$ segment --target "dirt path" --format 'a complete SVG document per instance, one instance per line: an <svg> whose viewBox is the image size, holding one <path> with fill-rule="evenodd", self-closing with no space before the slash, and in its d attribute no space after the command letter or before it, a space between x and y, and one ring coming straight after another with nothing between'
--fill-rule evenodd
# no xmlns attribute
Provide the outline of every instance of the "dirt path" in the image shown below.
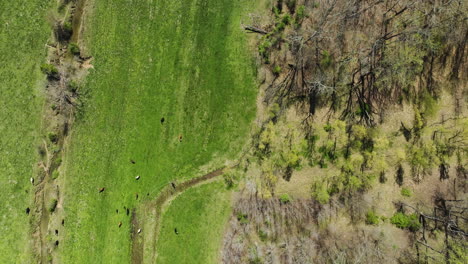
<svg viewBox="0 0 468 264"><path fill-rule="evenodd" d="M156 246L160 227L162 211L167 202L173 199L188 189L198 185L207 183L224 174L226 168L222 168L201 176L191 179L179 184L171 183L164 187L155 199L141 205L137 210L132 213L132 229L131 233L132 249L132 264L139 264L143 263L145 252L145 244L148 243L152 252L146 252L147 254L151 254L151 262L155 264L157 255L156 250ZM142 233L138 235L138 230L144 226L150 229L145 231L146 236ZM152 223L144 223L144 221L149 219L153 220Z"/></svg>

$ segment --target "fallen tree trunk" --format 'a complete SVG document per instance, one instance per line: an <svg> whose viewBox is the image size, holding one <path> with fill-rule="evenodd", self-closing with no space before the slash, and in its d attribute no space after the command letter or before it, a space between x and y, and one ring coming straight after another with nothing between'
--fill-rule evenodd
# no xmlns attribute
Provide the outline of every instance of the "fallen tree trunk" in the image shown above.
<svg viewBox="0 0 468 264"><path fill-rule="evenodd" d="M268 34L269 33L259 28L252 26L244 26L244 28L245 30L250 32L251 33L256 33L264 35Z"/></svg>

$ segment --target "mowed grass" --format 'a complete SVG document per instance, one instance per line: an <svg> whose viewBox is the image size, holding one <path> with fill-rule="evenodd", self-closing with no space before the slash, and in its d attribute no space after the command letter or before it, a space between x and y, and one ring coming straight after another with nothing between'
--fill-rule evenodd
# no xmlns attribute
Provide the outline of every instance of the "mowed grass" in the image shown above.
<svg viewBox="0 0 468 264"><path fill-rule="evenodd" d="M29 221L30 216L26 216L25 209L32 205L32 199L33 188L29 180L33 175L33 167L38 160L37 148L39 144L44 83L45 78L40 72L39 67L41 63L45 62L46 54L45 44L50 34L50 27L46 22L46 11L53 1L35 0L26 1L0 1L0 263L31 263L31 250Z"/></svg>
<svg viewBox="0 0 468 264"><path fill-rule="evenodd" d="M163 214L163 219L157 249L158 256L157 263L164 264L170 264L174 263L183 264L198 264L221 263L220 258L220 251L222 244L224 229L229 217L231 210L231 204L230 202L231 192L226 190L225 184L221 181L215 182L192 188L182 194L174 200ZM174 233L176 228L178 233Z"/></svg>
<svg viewBox="0 0 468 264"><path fill-rule="evenodd" d="M81 91L87 94L83 113L75 123L69 149L63 163L65 170L65 230L58 249L61 260L65 263L129 263L131 257L130 228L130 217L125 214L124 207L134 208L145 200L154 199L163 186L174 180L181 180L201 175L200 166L207 166L214 169L222 166L227 159L236 159L246 141L255 112L256 87L254 83L254 70L250 51L246 50L245 35L240 26L240 20L247 16L249 0L157 0L124 1L120 0L95 0L92 16L88 18L85 36L87 49L94 58L94 67ZM105 187L104 193L98 193L99 187ZM137 175L141 177L139 181L134 180ZM117 226L121 220L122 228ZM159 122L164 117L165 123ZM179 142L180 135L184 138Z"/></svg>

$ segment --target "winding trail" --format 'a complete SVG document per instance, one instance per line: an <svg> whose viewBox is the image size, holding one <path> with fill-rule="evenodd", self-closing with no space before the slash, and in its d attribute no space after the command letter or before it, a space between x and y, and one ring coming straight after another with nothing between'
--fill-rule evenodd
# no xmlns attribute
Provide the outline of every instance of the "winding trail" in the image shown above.
<svg viewBox="0 0 468 264"><path fill-rule="evenodd" d="M158 236L160 229L161 218L163 209L167 202L171 200L188 189L199 185L207 183L224 174L226 170L225 167L211 172L202 176L191 179L176 185L171 183L162 189L155 199L141 205L137 210L133 210L131 219L132 227L131 233L132 249L131 264L139 264L143 263L144 257L144 249L145 243L151 243L151 263L155 263L157 255L156 251L156 247ZM138 235L138 229L140 229L144 223L144 218L148 218L148 215L154 219L153 225L150 231L145 233L150 235L146 236L142 233ZM238 167L235 164L232 168ZM144 240L149 237L148 241Z"/></svg>

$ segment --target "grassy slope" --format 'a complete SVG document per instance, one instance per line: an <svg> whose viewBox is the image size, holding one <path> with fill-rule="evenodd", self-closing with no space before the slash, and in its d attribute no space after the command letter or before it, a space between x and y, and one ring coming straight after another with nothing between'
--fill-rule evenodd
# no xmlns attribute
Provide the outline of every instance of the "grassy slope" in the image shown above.
<svg viewBox="0 0 468 264"><path fill-rule="evenodd" d="M224 230L225 224L229 217L230 209L230 192L226 191L225 185L222 181L218 181L190 189L175 199L164 213L157 250L158 254L158 263L184 263L197 264L219 263L219 250L222 243L222 235ZM177 236L174 231L175 227L179 233Z"/></svg>
<svg viewBox="0 0 468 264"><path fill-rule="evenodd" d="M136 204L135 192L145 199L154 198L160 189L171 180L196 176L198 168L215 160L211 167L219 166L226 158L234 158L238 153L248 133L248 129L255 112L256 89L253 80L253 66L245 49L243 34L240 29L240 18L247 0L125 1L95 1L95 6L86 39L94 59L95 70L88 76L85 90L89 93L84 116L76 123L68 156L65 160L66 170L66 196L64 204L66 215L66 237L60 249L64 263L128 263L130 258L129 225L130 218L123 213L123 206L132 207ZM106 191L98 195L97 188L106 186ZM159 124L162 116L167 120L164 125ZM178 141L178 134L183 134L183 142ZM140 182L133 179L137 175L141 176ZM137 164L130 164L129 159L135 160ZM118 221L124 222L119 230Z"/></svg>
<svg viewBox="0 0 468 264"><path fill-rule="evenodd" d="M39 137L42 102L41 82L44 78L39 70L39 65L44 62L46 55L45 44L50 32L50 28L46 23L46 11L52 1L34 0L27 1L0 1L0 129L0 263L29 263L29 218L25 213L25 208L29 206L32 188L29 179L33 174L33 165L38 160L36 149Z"/></svg>

